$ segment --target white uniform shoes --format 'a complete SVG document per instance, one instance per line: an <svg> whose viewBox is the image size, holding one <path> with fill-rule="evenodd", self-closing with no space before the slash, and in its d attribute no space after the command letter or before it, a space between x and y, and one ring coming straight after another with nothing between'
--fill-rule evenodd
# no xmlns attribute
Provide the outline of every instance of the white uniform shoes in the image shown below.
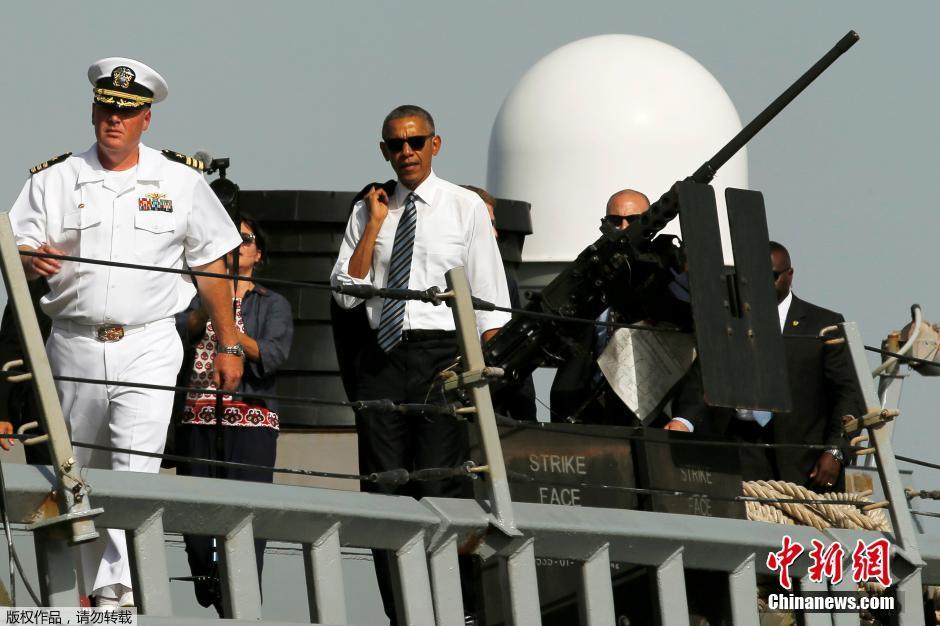
<svg viewBox="0 0 940 626"><path fill-rule="evenodd" d="M135 603L132 589L119 583L115 583L96 590L95 594L98 607L134 607Z"/></svg>

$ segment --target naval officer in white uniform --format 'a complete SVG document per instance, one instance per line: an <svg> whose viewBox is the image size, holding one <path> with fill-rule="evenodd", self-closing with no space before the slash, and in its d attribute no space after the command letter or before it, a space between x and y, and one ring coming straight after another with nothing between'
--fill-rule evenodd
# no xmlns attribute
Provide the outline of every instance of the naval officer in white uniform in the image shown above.
<svg viewBox="0 0 940 626"><path fill-rule="evenodd" d="M224 272L223 255L241 245L240 234L204 179L199 162L173 152L152 150L139 142L151 121L151 104L167 97L167 84L155 70L130 58L105 58L92 65L87 73L94 92L92 119L97 142L81 155L65 154L33 168L10 214L20 249L164 267ZM51 291L41 300L43 311L53 319L53 330L46 347L54 375L174 385L184 351L174 325L174 314L184 309L195 293L192 282L177 275L23 256L23 265L29 278L46 277ZM73 440L158 453L163 451L173 398L173 392L119 386L56 382L62 406ZM96 596L98 606L134 605L124 531L109 529L103 538L82 547L84 593ZM199 289L221 341L214 371L219 388L234 390L241 379L243 350L238 343L231 305L231 285L224 279L197 278ZM157 473L160 460L122 453L95 452L77 446L74 455L81 466Z"/></svg>

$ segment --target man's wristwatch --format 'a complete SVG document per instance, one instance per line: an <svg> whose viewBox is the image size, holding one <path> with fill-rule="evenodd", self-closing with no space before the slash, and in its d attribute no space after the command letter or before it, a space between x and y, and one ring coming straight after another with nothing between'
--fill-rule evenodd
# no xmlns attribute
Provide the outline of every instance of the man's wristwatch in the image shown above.
<svg viewBox="0 0 940 626"><path fill-rule="evenodd" d="M244 348L241 343L237 343L232 345L218 345L216 350L217 354L228 354L240 357L244 357L245 353Z"/></svg>
<svg viewBox="0 0 940 626"><path fill-rule="evenodd" d="M832 448L826 451L837 460L840 464L844 464L844 455L841 449L837 448Z"/></svg>

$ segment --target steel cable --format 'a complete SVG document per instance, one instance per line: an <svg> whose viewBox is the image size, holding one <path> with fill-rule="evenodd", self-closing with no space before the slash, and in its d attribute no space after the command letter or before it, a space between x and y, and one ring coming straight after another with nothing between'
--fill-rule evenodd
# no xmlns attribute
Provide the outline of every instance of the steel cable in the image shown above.
<svg viewBox="0 0 940 626"><path fill-rule="evenodd" d="M282 473L327 478L354 480L396 486L413 481L446 480L452 478L473 478L481 472L470 472L475 466L470 461L458 467L427 468L416 470L395 469L369 474L350 474L293 468L273 468L266 466L150 452L82 442L72 441L73 446L95 450L122 453L212 466L271 471ZM550 486L575 487L616 491L648 495L658 495L678 497L700 497L720 501L749 502L787 502L801 504L839 504L860 506L857 501L846 500L783 498L766 498L750 496L724 496L693 491L612 485L603 483L580 483L553 482L510 470L506 475L516 481Z"/></svg>
<svg viewBox="0 0 940 626"><path fill-rule="evenodd" d="M454 477L468 475L471 465L466 464L455 468L427 468L416 470L395 469L367 474L355 474L293 468L273 467L256 464L210 459L163 453L151 452L72 440L72 446L87 449L170 460L180 463L189 463L213 467L269 471L276 473L299 475L322 478L353 480L388 485L400 485L412 481L420 481L443 480Z"/></svg>
<svg viewBox="0 0 940 626"><path fill-rule="evenodd" d="M909 499L917 498L935 500L940 500L940 490L922 490L918 491L908 488L905 491Z"/></svg>
<svg viewBox="0 0 940 626"><path fill-rule="evenodd" d="M901 461L925 467L933 469L940 469L940 464L934 463L929 462L905 456L895 455L895 458L899 461Z"/></svg>
<svg viewBox="0 0 940 626"><path fill-rule="evenodd" d="M366 299L376 297L417 300L439 304L447 294L435 287L422 291L416 290L379 288L366 285L334 285L259 276L245 276L233 274L206 272L189 269L180 269L87 258L79 256L44 253L33 251L19 250L21 256L44 258L145 271L153 271L200 277L218 278L228 280L250 280L263 284L318 289ZM508 312L512 314L567 323L588 324L610 328L624 328L648 331L690 334L681 329L635 324L604 322L594 319L573 317L512 307L503 307L473 296L472 300L475 310ZM866 350L903 361L927 365L940 366L938 363L887 351L865 345ZM832 339L815 335L787 335L796 338Z"/></svg>
<svg viewBox="0 0 940 626"><path fill-rule="evenodd" d="M624 439L642 441L646 443L669 445L690 445L706 447L758 448L769 449L817 449L823 451L829 450L834 447L829 444L791 443L761 443L690 438L686 440L664 439L651 439L642 434L624 433L620 434L585 431L574 433L558 424L520 421L504 416L497 416L497 423L502 426L529 429L534 429L562 434L573 434L598 438L619 440ZM865 450L864 446L839 446L840 449L851 451ZM644 432L650 427L617 427L638 429L642 428ZM660 431L664 429L653 428L654 431Z"/></svg>
<svg viewBox="0 0 940 626"><path fill-rule="evenodd" d="M913 357L865 345L864 347L867 351L894 358L901 362L913 363L923 365L931 366L936 368L940 368L940 363L933 361Z"/></svg>
<svg viewBox="0 0 940 626"><path fill-rule="evenodd" d="M541 479L519 472L507 470L507 476L513 481L557 487L575 487L587 489L599 489L646 495L658 495L678 497L700 497L718 501L741 502L781 503L808 504L838 504L860 508L867 505L854 500L813 499L805 498L772 498L742 495L734 496L725 496L694 491L604 484L606 483L569 482L550 481L545 479Z"/></svg>
<svg viewBox="0 0 940 626"><path fill-rule="evenodd" d="M366 285L334 285L257 276L252 277L230 274L199 271L190 269L179 269L103 260L70 255L63 255L20 250L20 256L43 258L146 271L153 271L198 277L217 278L227 280L250 280L261 284L318 289L365 299L376 297L422 301L440 305L449 295L436 287L421 291L417 290L379 288ZM654 332L682 333L689 334L686 330L672 328L635 324L604 322L593 319L572 317L511 307L503 307L475 297L471 299L476 310L497 311L566 323L587 324L615 329L624 328Z"/></svg>
<svg viewBox="0 0 940 626"><path fill-rule="evenodd" d="M355 401L338 401L301 396L292 396L191 387L176 386L137 382L108 380L56 375L52 378L57 381L99 385L109 385L118 387L139 388L187 393L209 394L267 400L272 400L330 406L345 407L360 411L388 411L421 416L438 415L452 416L461 419L465 418L456 413L454 408L430 404L408 403L396 403L387 399Z"/></svg>
<svg viewBox="0 0 940 626"><path fill-rule="evenodd" d="M396 404L388 400L349 402L311 398L247 393L142 383L122 382L75 377L55 376L56 381L135 387L190 393L212 393L237 397L246 397L347 407L359 410L394 410L425 415L444 414L458 417L452 408L426 404L422 405ZM332 285L263 277L251 277L256 283L326 290L362 298L379 297L418 300L438 304L449 295L436 288L423 291L383 289L360 285ZM502 307L478 298L473 298L474 308L478 310L497 311L560 322L649 331L688 333L681 329L645 325L604 322L593 319L571 317L511 307ZM146 271L152 271L229 280L249 279L242 276L185 269L168 268L30 251L19 251L22 255ZM690 440L679 445L690 445L724 447L740 447L830 449L829 445L799 443L791 444ZM367 480L376 475L357 475L274 468L279 471L325 477ZM598 484L593 487L615 489L640 490L645 493L660 493L664 495L694 495L713 497L706 494L690 492L621 487ZM867 350L898 358L905 361L936 365L932 362L896 354L866 346ZM95 448L136 454L153 455L163 458L181 460L175 455L159 455L103 446ZM630 434L613 438L632 439L661 444L677 443L666 440L656 440ZM222 464L227 462L193 458L193 463ZM746 496L735 496L733 501L747 501ZM252 467L251 464L231 464L232 467ZM514 422L514 426L530 427L526 423ZM73 443L78 446L94 447L94 444ZM940 469L938 465L919 462L924 465ZM903 457L897 457L900 461L917 462ZM861 446L847 449L862 450ZM14 373L3 373L8 377ZM442 468L449 472L453 468ZM601 436L598 432L590 435Z"/></svg>
<svg viewBox="0 0 940 626"><path fill-rule="evenodd" d="M645 324L637 324L602 321L595 319L573 317L543 312L533 311L521 308L499 306L476 297L471 298L475 310L507 312L516 315L567 323L589 324L610 329L618 329L622 328L645 331L686 334L691 334L691 332L683 329L668 327L662 327Z"/></svg>
<svg viewBox="0 0 940 626"><path fill-rule="evenodd" d="M236 282L240 280L272 285L315 289L334 292L362 298L383 297L399 299L420 300L440 304L441 289L435 287L422 291L417 290L380 288L364 285L333 285L260 276L248 276L231 273L222 273L152 266L69 255L63 255L22 250L18 252L22 256L44 258L135 270L150 271L183 275L231 280Z"/></svg>

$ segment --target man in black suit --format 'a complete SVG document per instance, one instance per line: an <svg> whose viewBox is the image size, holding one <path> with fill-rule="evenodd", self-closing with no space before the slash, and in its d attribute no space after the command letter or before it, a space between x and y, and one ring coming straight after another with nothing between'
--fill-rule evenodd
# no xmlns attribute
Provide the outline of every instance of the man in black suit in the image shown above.
<svg viewBox="0 0 940 626"><path fill-rule="evenodd" d="M573 421L596 424L619 425L631 425L635 423L636 417L610 387L597 365L597 360L606 347L612 333L608 326L585 326L583 338L578 347L559 365L551 388L550 397L552 421ZM613 194L608 201L604 220L618 230L622 230L648 210L650 205L648 198L640 192L630 189L624 189ZM608 308L597 319L602 322L621 321L611 317L614 313Z"/></svg>
<svg viewBox="0 0 940 626"><path fill-rule="evenodd" d="M778 479L806 486L820 491L841 490L844 484L844 467L842 416L861 414L863 402L845 344L827 345L816 337L821 329L844 322L843 316L797 298L790 290L794 271L786 247L771 241L770 248L774 283L778 301L778 310L784 342L792 403L792 412L775 414L763 411L709 407L704 402L700 371L696 362L691 369L673 402L674 419L667 424L666 429L685 431L694 429L723 436L736 441L759 443L800 443L829 445L830 449L758 448L740 448L744 480Z"/></svg>

